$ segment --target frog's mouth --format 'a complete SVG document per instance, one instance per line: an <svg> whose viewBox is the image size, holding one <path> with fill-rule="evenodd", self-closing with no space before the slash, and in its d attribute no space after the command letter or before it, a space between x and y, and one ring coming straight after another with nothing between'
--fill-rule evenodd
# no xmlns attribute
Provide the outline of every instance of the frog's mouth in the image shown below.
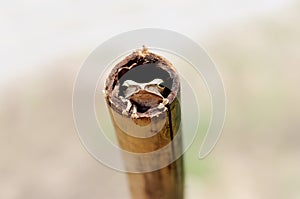
<svg viewBox="0 0 300 199"><path fill-rule="evenodd" d="M151 108L152 108L159 105L159 104L163 102L163 98L157 97L156 97L152 94L142 90L135 94L135 98L130 99L131 103L137 107L137 112L144 113Z"/></svg>
<svg viewBox="0 0 300 199"><path fill-rule="evenodd" d="M164 82L157 86L165 88L160 90L160 94L171 103L178 96L179 88L179 78L175 69L171 63L164 58L148 51L144 49L134 52L128 56L115 66L112 70L106 82L105 89L106 97L108 104L112 106L113 109L120 113L124 112L127 105L125 101L123 100L125 96L124 91L128 88L122 84L127 80L131 80L135 82L146 83L151 81L155 79L160 79ZM147 115L151 117L151 115L156 114L156 115L163 110L157 108L158 103L148 103L151 101L159 100L157 99L151 98L151 96L146 93L140 93L140 96L134 100L130 101L136 106L137 110L139 116L143 115L143 116ZM156 104L156 107L152 106ZM164 99L159 99L161 101Z"/></svg>

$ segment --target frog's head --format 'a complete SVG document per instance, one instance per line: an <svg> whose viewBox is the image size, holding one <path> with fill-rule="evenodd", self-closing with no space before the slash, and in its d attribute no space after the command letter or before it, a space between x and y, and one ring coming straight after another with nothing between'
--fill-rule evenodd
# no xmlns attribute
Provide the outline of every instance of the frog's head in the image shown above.
<svg viewBox="0 0 300 199"><path fill-rule="evenodd" d="M124 96L126 99L130 99L130 97L139 92L143 91L143 93L151 93L160 97L163 98L162 94L161 93L163 88L164 87L160 86L164 81L161 79L155 79L147 83L139 83L132 80L128 80L124 81L123 86L127 87L124 91Z"/></svg>

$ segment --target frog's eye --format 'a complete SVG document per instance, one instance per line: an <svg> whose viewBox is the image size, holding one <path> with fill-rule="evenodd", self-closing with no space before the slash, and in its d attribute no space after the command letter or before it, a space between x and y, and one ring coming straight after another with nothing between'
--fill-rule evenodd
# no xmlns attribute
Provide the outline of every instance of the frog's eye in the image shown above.
<svg viewBox="0 0 300 199"><path fill-rule="evenodd" d="M132 80L128 80L124 81L125 82L121 85L124 86L128 87L132 86L136 86L140 85L136 82Z"/></svg>
<svg viewBox="0 0 300 199"><path fill-rule="evenodd" d="M160 89L164 89L166 87L164 86L165 85L159 84L156 86Z"/></svg>
<svg viewBox="0 0 300 199"><path fill-rule="evenodd" d="M150 82L148 83L150 84L154 84L159 85L163 83L164 81L161 79L155 79Z"/></svg>

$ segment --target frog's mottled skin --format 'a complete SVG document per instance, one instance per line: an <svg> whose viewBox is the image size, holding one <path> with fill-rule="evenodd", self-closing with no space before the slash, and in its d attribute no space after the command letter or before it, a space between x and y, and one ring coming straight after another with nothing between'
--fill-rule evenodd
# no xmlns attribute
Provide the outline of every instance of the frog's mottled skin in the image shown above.
<svg viewBox="0 0 300 199"><path fill-rule="evenodd" d="M123 111L123 114L129 115L128 114L131 108L133 109L131 117L135 118L139 117L137 115L137 109L136 104L137 104L142 107L157 107L160 109L164 109L166 104L168 103L168 100L162 96L161 91L162 93L163 89L160 85L164 81L160 79L155 79L150 82L146 83L139 83L132 80L128 80L124 81L123 86L125 86L128 88L124 91L124 95L123 102L127 101L127 106L126 110Z"/></svg>

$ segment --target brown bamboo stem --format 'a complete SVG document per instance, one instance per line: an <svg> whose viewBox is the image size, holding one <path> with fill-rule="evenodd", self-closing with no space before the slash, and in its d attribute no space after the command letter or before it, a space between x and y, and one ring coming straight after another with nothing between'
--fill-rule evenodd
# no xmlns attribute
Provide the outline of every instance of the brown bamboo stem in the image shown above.
<svg viewBox="0 0 300 199"><path fill-rule="evenodd" d="M173 139L180 131L180 88L178 75L170 62L158 55L151 53L146 48L134 52L128 56L113 68L107 80L105 89L106 95L106 99L120 147L124 150L136 153L149 153L160 149L171 143L170 153L160 155L156 157L150 162L143 162L142 164L132 163L128 158L124 157L125 166L131 166L140 167L150 164L154 164L162 160L168 160L174 158L173 156L182 150L181 140L170 143ZM155 171L144 173L129 173L128 178L132 199L184 199L184 192L183 188L184 184L183 158L181 157L167 166ZM142 74L144 71L150 76L157 72L157 78L162 78L170 89L163 93L165 97L169 102L164 109L159 109L155 107L151 107L145 111L137 111L137 117L132 117L133 111L124 114L124 110L126 110L127 104L118 96L122 95L122 89L120 84L121 78L133 70L137 69L138 66ZM133 135L147 135L145 139ZM157 131L159 132L153 135L150 134ZM148 95L140 98L147 97L152 100ZM160 73L167 75L160 76ZM151 69L154 73L150 74Z"/></svg>

